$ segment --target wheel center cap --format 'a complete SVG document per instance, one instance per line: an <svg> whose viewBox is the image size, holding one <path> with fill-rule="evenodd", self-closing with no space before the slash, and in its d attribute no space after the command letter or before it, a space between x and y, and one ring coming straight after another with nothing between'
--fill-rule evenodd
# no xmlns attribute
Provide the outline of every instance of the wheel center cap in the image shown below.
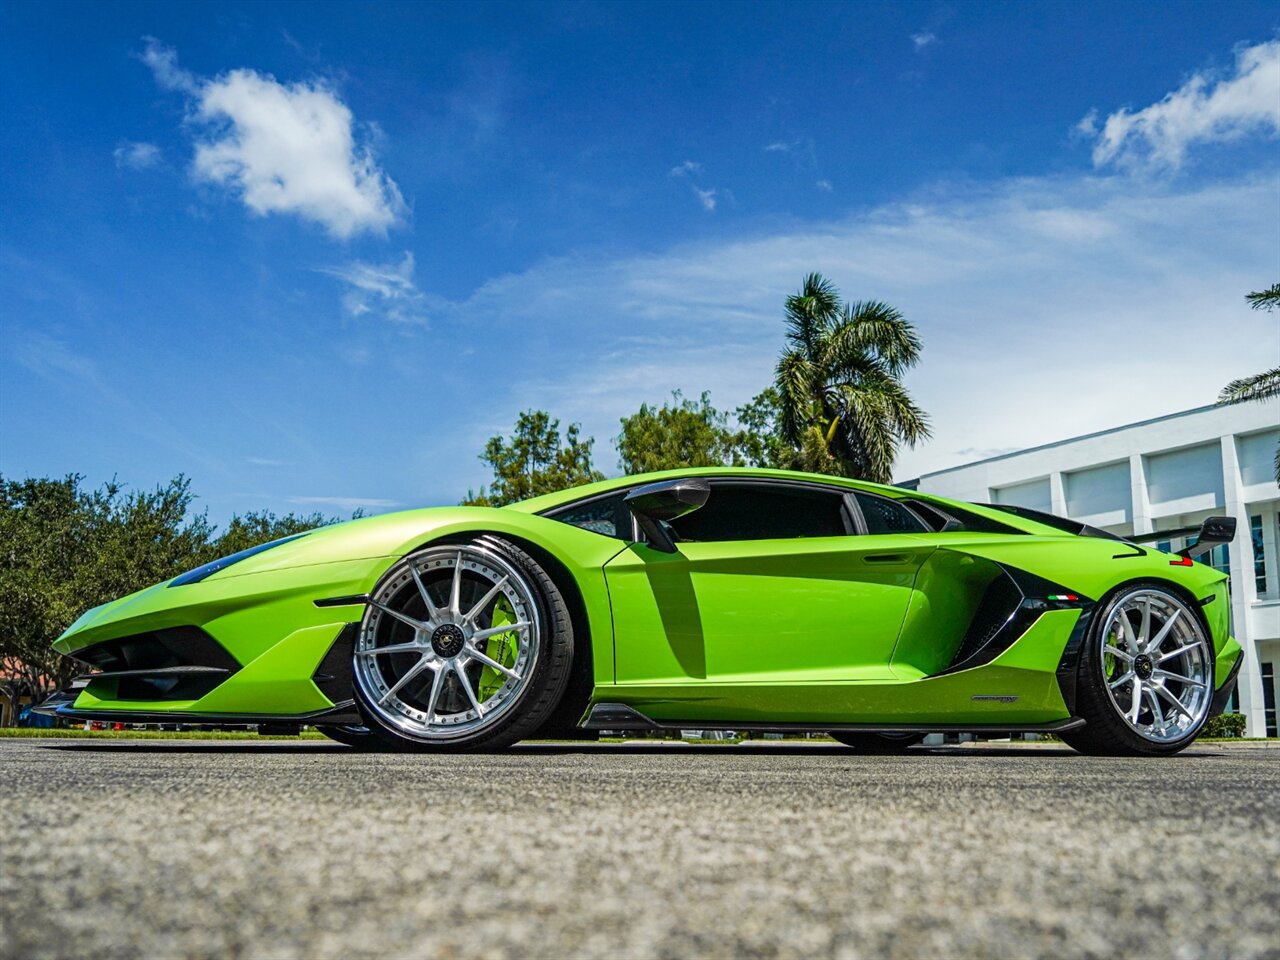
<svg viewBox="0 0 1280 960"><path fill-rule="evenodd" d="M430 641L433 651L439 656L446 659L454 657L462 651L465 641L465 635L459 627L453 624L444 624L434 630Z"/></svg>
<svg viewBox="0 0 1280 960"><path fill-rule="evenodd" d="M1146 654L1141 654L1134 659L1133 666L1133 670L1136 676L1140 679L1145 680L1151 677L1154 669L1154 663L1152 658Z"/></svg>

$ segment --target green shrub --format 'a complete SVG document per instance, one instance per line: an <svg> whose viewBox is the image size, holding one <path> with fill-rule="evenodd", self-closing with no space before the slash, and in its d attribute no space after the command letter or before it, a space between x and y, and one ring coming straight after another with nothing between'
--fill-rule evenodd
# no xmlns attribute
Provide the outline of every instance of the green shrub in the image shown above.
<svg viewBox="0 0 1280 960"><path fill-rule="evenodd" d="M1240 738L1245 735L1246 719L1244 715L1237 713L1224 713L1208 720L1202 729L1199 737L1214 738Z"/></svg>

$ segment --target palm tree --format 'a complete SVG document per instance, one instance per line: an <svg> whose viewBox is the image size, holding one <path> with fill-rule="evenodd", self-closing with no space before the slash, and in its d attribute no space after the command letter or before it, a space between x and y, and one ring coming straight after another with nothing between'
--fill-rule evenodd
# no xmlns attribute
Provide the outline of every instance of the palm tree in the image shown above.
<svg viewBox="0 0 1280 960"><path fill-rule="evenodd" d="M776 385L780 398L779 426L783 439L795 449L796 465L805 469L888 483L900 442L912 446L929 436L928 417L911 399L899 378L919 360L921 341L913 326L892 306L874 301L843 304L835 287L819 273L806 276L801 292L786 299L787 347L776 367Z"/></svg>
<svg viewBox="0 0 1280 960"><path fill-rule="evenodd" d="M1254 375L1232 381L1221 390L1218 399L1218 404L1229 404L1252 401L1261 401L1280 395L1280 365ZM1280 307L1280 282L1264 290L1250 293L1245 297L1253 309L1261 309L1269 312ZM1278 445L1274 463L1276 481L1280 484L1280 447Z"/></svg>

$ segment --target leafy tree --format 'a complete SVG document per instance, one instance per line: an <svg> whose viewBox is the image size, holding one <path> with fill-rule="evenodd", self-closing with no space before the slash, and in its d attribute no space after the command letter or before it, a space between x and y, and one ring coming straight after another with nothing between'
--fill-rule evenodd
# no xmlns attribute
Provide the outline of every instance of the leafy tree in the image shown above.
<svg viewBox="0 0 1280 960"><path fill-rule="evenodd" d="M494 436L488 441L480 458L493 468L494 478L488 489L482 486L478 494L469 490L464 505L500 506L604 478L603 474L593 469L591 461L593 438L580 439L578 424L570 424L562 440L558 420L553 420L547 412L530 410L520 413L512 437Z"/></svg>
<svg viewBox="0 0 1280 960"><path fill-rule="evenodd" d="M778 469L798 469L802 467L800 452L782 438L780 430L781 409L780 396L776 387L770 386L734 412L737 428L732 437L733 463L742 465Z"/></svg>
<svg viewBox="0 0 1280 960"><path fill-rule="evenodd" d="M1280 395L1280 365L1251 376L1232 381L1223 388L1218 397L1218 404L1230 404L1254 401L1263 401ZM1246 299L1254 310L1260 309L1270 312L1280 307L1280 282L1266 289L1247 294ZM1277 482L1280 483L1280 446L1278 446L1274 462L1274 471Z"/></svg>
<svg viewBox="0 0 1280 960"><path fill-rule="evenodd" d="M621 419L622 431L616 442L622 471L627 475L683 467L719 466L737 462L734 446L735 435L727 426L727 415L719 411L710 403L709 393L704 392L698 401L687 399L678 390L673 392L671 401L658 408L643 403L636 413Z"/></svg>
<svg viewBox="0 0 1280 960"><path fill-rule="evenodd" d="M57 479L10 480L0 477L0 605L0 658L11 692L19 687L36 696L67 680L78 668L51 650L50 643L86 609L173 576L199 561L209 549L211 529L204 515L188 516L192 496L187 478L180 476L156 490L126 493L115 480L94 491L81 490L79 474Z"/></svg>
<svg viewBox="0 0 1280 960"><path fill-rule="evenodd" d="M252 511L245 514L233 516L224 532L217 538L210 551L213 555L212 559L236 553L251 547L336 522L319 513L301 516L290 513L280 517L269 511ZM358 510L352 518L357 518L362 514Z"/></svg>
<svg viewBox="0 0 1280 960"><path fill-rule="evenodd" d="M899 311L885 303L872 301L843 304L836 288L818 273L806 276L801 291L786 300L787 349L777 363L776 384L779 400L779 432L783 441L797 450L800 468L889 483L899 443L914 444L929 436L927 415L912 401L900 377L919 360L921 343L917 332Z"/></svg>
<svg viewBox="0 0 1280 960"><path fill-rule="evenodd" d="M307 517L253 513L234 517L219 537L204 513L192 514L193 496L188 478L181 476L150 491L127 492L116 480L92 491L84 489L79 474L57 479L0 479L0 689L13 701L19 693L40 698L84 669L53 651L50 645L83 611L164 580L213 559L329 521L318 514Z"/></svg>

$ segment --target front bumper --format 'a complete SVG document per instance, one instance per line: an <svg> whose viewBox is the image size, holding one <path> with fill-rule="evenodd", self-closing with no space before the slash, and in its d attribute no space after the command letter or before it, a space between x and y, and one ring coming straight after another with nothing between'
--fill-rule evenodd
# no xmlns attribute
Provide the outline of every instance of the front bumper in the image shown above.
<svg viewBox="0 0 1280 960"><path fill-rule="evenodd" d="M235 576L221 576L178 587L159 585L85 613L57 642L54 648L98 671L87 675L84 687L63 693L47 712L76 719L109 719L151 722L179 720L252 723L258 719L349 722L345 716L334 719L329 714L352 710L350 662L356 627L364 612L363 594L391 561L390 557L314 565ZM350 601L320 606L315 601L336 597Z"/></svg>

